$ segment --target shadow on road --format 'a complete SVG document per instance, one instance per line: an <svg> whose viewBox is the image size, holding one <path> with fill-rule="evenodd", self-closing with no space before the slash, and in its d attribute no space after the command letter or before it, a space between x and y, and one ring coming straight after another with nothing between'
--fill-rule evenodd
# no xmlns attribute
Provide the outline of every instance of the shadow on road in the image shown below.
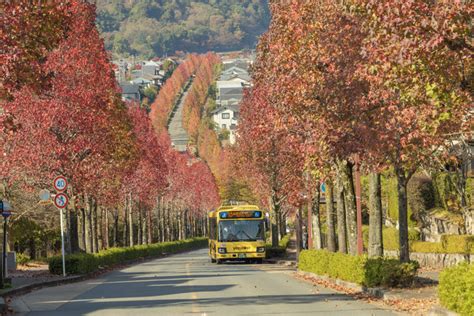
<svg viewBox="0 0 474 316"><path fill-rule="evenodd" d="M95 311L111 309L146 309L160 307L168 307L176 305L182 306L187 305L197 305L203 308L210 307L219 310L219 306L244 306L242 305L254 306L286 304L308 304L320 301L352 301L353 299L343 294L294 295L266 295L251 297L244 296L236 297L221 297L190 299L167 299L139 300L133 299L138 296L142 297L143 293L136 295L129 289L119 296L115 295L114 298L125 298L128 300L118 300L108 301L104 300L98 301L94 300L97 296L93 295L84 297L77 298L78 302L72 302L61 307L57 312L67 312L69 316L71 312L91 313ZM231 285L226 285L212 286L207 286L179 287L174 289L173 293L168 294L185 293L191 290L195 292L221 291ZM106 295L104 299L111 298L111 295ZM154 295L158 295L158 288ZM346 312L351 309L345 309Z"/></svg>

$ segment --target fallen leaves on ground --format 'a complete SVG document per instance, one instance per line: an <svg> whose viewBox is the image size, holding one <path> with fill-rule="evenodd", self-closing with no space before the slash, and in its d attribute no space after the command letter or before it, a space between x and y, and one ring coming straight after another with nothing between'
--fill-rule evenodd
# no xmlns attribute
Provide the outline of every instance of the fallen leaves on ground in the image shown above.
<svg viewBox="0 0 474 316"><path fill-rule="evenodd" d="M295 278L309 282L316 286L318 285L323 287L328 288L347 294L355 299L364 301L368 303L387 307L399 312L404 312L414 316L419 316L426 315L433 305L439 304L438 298L434 297L425 299L391 299L385 300L382 298L378 298L362 292L339 285L330 280L321 279L307 275L305 275L294 273ZM319 294L319 290L311 292L316 295Z"/></svg>

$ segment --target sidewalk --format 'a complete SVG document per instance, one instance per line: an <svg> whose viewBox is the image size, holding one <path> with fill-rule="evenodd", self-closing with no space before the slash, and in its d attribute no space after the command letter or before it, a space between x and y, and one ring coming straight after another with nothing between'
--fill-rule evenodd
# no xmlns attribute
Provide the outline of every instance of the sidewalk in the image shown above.
<svg viewBox="0 0 474 316"><path fill-rule="evenodd" d="M3 298L28 292L38 287L49 286L68 282L82 278L82 276L72 276L62 277L64 276L50 274L48 268L48 264L35 264L33 265L20 267L17 271L8 274L8 276L11 280L11 287L2 289L0 289L0 297ZM5 306L4 300L0 300L0 309Z"/></svg>

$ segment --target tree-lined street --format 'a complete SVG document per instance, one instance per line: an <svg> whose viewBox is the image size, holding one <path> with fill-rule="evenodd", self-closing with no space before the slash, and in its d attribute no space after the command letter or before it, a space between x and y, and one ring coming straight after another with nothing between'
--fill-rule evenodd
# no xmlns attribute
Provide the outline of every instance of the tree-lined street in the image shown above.
<svg viewBox="0 0 474 316"><path fill-rule="evenodd" d="M354 299L349 296L295 279L292 275L294 270L277 265L251 265L239 263L218 265L210 264L206 249L149 261L107 274L99 278L78 283L43 289L14 299L12 305L15 311L31 315L182 315L190 314L203 315L370 315L395 315L394 313Z"/></svg>

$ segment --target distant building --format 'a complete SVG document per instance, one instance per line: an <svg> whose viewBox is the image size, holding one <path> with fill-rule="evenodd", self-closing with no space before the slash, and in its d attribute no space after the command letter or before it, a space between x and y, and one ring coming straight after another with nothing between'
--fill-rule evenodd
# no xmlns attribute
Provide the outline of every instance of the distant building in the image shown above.
<svg viewBox="0 0 474 316"><path fill-rule="evenodd" d="M160 62L150 61L148 61L143 64L141 69L142 71L142 75L145 76L154 76L159 75L159 73L161 69L163 64Z"/></svg>
<svg viewBox="0 0 474 316"><path fill-rule="evenodd" d="M121 82L120 87L122 90L122 100L127 101L135 101L140 102L141 98L140 90L140 86L138 84L126 83L122 83Z"/></svg>
<svg viewBox="0 0 474 316"><path fill-rule="evenodd" d="M219 129L226 129L230 131L229 138L229 142L234 145L236 138L236 131L238 123L240 107L238 104L233 104L229 105L221 106L212 112L213 120L216 124Z"/></svg>
<svg viewBox="0 0 474 316"><path fill-rule="evenodd" d="M225 71L231 68L236 67L243 69L247 72L248 72L250 65L251 67L252 61L249 59L232 59L228 60L224 60L223 63L223 71Z"/></svg>
<svg viewBox="0 0 474 316"><path fill-rule="evenodd" d="M138 77L140 78L136 78L130 81L130 83L134 85L138 85L140 88L144 88L149 87L152 83L153 85L153 81L151 80L146 79L142 77Z"/></svg>
<svg viewBox="0 0 474 316"><path fill-rule="evenodd" d="M224 60L222 67L223 69L220 75L219 79L216 83L216 102L217 108L212 113L213 120L219 129L225 129L229 131L229 140L230 144L234 144L236 140L236 131L239 119L240 103L243 97L244 89L251 86L251 78L248 72L253 60L246 58L237 58L239 59Z"/></svg>
<svg viewBox="0 0 474 316"><path fill-rule="evenodd" d="M242 99L244 86L242 82L236 81L217 81L216 86L217 89L216 102L218 106L222 105L224 101L228 101L233 99L240 100Z"/></svg>

